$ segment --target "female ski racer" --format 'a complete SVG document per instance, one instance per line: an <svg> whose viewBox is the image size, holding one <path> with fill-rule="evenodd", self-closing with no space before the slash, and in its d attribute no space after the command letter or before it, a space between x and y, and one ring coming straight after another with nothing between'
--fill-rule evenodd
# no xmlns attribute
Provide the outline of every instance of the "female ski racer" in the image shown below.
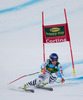
<svg viewBox="0 0 83 100"><path fill-rule="evenodd" d="M61 79L61 83L63 83L65 81L63 77L63 72L61 64L58 62L58 55L56 53L52 53L49 57L50 58L46 60L41 66L41 70L42 74L39 75L38 78L25 84L24 84L22 88L26 89L30 86L43 86L47 84L51 84L55 82L57 79L57 77L60 77ZM44 81L47 80L47 82Z"/></svg>

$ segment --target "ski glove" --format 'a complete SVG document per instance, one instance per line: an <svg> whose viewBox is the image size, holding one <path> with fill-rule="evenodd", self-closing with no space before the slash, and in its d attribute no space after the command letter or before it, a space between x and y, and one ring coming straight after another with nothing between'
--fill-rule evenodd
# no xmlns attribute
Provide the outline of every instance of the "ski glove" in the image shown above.
<svg viewBox="0 0 83 100"><path fill-rule="evenodd" d="M65 79L63 78L61 78L61 83L64 83L65 81Z"/></svg>
<svg viewBox="0 0 83 100"><path fill-rule="evenodd" d="M46 69L45 66L42 70L41 68L41 71L44 75L46 70Z"/></svg>

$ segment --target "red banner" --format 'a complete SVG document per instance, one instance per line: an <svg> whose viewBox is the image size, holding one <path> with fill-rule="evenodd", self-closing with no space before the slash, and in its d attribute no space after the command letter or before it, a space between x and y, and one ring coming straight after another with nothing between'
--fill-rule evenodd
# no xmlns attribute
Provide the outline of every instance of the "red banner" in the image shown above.
<svg viewBox="0 0 83 100"><path fill-rule="evenodd" d="M56 43L61 42L70 41L69 33L68 28L68 27L67 23L63 24L53 25L44 26L43 24L43 43Z"/></svg>

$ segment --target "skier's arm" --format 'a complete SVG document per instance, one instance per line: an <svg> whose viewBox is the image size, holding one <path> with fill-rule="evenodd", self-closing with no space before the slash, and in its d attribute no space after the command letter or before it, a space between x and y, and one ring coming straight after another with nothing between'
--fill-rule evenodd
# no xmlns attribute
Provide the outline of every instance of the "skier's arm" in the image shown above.
<svg viewBox="0 0 83 100"><path fill-rule="evenodd" d="M41 72L45 74L46 68L46 64L47 66L49 62L48 58L41 66Z"/></svg>
<svg viewBox="0 0 83 100"><path fill-rule="evenodd" d="M58 65L58 66L60 70L59 74L60 74L61 79L61 83L64 83L65 82L64 78L63 71L61 64Z"/></svg>
<svg viewBox="0 0 83 100"><path fill-rule="evenodd" d="M63 78L63 70L61 64L58 65L59 69L59 73L61 78Z"/></svg>

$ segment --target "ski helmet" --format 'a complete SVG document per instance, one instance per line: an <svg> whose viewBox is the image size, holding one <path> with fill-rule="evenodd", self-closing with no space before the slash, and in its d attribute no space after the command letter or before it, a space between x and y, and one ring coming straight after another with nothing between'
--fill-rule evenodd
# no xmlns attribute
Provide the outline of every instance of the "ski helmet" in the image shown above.
<svg viewBox="0 0 83 100"><path fill-rule="evenodd" d="M52 53L49 57L51 61L55 59L58 61L58 55L56 53Z"/></svg>

